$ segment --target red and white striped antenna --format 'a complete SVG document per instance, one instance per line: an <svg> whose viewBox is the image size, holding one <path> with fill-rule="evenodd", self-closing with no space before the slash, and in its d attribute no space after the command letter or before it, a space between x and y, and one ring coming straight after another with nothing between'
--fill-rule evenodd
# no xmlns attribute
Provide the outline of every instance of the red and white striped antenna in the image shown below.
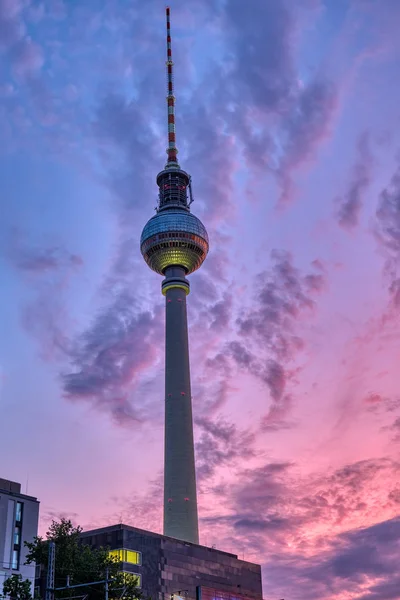
<svg viewBox="0 0 400 600"><path fill-rule="evenodd" d="M168 145L167 152L168 158L166 168L180 168L177 159L177 155L178 151L176 147L175 126L175 99L173 91L173 66L171 46L170 15L170 8L166 7L167 40L167 59L166 63L167 67L167 73L168 93L167 97L168 115Z"/></svg>

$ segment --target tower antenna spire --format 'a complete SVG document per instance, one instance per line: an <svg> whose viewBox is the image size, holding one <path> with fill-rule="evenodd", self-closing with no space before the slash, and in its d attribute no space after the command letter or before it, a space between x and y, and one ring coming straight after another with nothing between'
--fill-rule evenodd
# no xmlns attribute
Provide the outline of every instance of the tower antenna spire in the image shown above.
<svg viewBox="0 0 400 600"><path fill-rule="evenodd" d="M175 100L173 86L173 64L171 46L170 14L170 9L167 5L166 10L167 40L167 59L166 63L167 69L167 92L168 120L168 145L167 152L168 158L166 168L180 168L178 163L177 156L178 151L176 147L175 126Z"/></svg>

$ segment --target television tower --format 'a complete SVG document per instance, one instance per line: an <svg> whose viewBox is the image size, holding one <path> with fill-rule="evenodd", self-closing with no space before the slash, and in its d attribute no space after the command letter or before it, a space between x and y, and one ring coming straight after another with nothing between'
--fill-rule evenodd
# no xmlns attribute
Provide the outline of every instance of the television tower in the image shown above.
<svg viewBox="0 0 400 600"><path fill-rule="evenodd" d="M167 78L168 134L167 163L156 179L159 190L157 213L146 223L141 236L141 252L148 266L158 273L165 276L161 288L166 301L165 406L164 494L164 535L195 543L199 543L191 391L186 298L191 288L186 276L199 268L205 259L209 248L207 231L199 219L190 212L190 206L193 201L190 176L178 165L175 135L175 100L173 86L173 65L171 49L170 20L170 9L166 7L167 35Z"/></svg>

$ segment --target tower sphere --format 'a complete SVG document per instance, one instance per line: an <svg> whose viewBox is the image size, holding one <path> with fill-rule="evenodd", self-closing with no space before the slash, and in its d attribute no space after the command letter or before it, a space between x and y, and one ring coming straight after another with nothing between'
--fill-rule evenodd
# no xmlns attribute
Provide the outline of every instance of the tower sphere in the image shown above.
<svg viewBox="0 0 400 600"><path fill-rule="evenodd" d="M188 275L200 267L206 257L209 247L208 234L201 221L187 209L174 209L170 208L160 211L148 221L143 230L140 243L142 255L150 268L159 274L163 274L168 267L182 266Z"/></svg>

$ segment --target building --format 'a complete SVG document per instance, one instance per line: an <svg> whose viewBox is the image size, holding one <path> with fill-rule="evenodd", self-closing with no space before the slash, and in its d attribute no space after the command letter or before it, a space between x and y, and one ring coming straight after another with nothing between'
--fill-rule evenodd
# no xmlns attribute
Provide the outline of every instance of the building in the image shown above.
<svg viewBox="0 0 400 600"><path fill-rule="evenodd" d="M32 593L35 576L35 564L24 565L27 552L24 546L25 541L32 542L38 531L39 501L35 498L21 493L21 484L0 478L0 595L3 593L3 581L14 574L20 574L24 580L29 579L32 584Z"/></svg>
<svg viewBox="0 0 400 600"><path fill-rule="evenodd" d="M109 547L112 555L120 557L122 571L138 576L140 586L145 595L154 600L227 600L262 600L261 566L238 559L236 555L121 524L81 533L81 540L94 548Z"/></svg>
<svg viewBox="0 0 400 600"><path fill-rule="evenodd" d="M199 540L192 411L186 297L191 289L186 276L199 268L206 257L209 247L207 231L199 219L191 213L190 206L193 200L190 176L178 165L175 135L175 99L173 89L173 64L171 51L170 12L167 7L167 80L168 134L167 163L156 179L159 189L157 213L145 224L140 241L142 255L150 268L165 277L161 287L166 303L165 425L164 476L164 535L195 543Z"/></svg>

